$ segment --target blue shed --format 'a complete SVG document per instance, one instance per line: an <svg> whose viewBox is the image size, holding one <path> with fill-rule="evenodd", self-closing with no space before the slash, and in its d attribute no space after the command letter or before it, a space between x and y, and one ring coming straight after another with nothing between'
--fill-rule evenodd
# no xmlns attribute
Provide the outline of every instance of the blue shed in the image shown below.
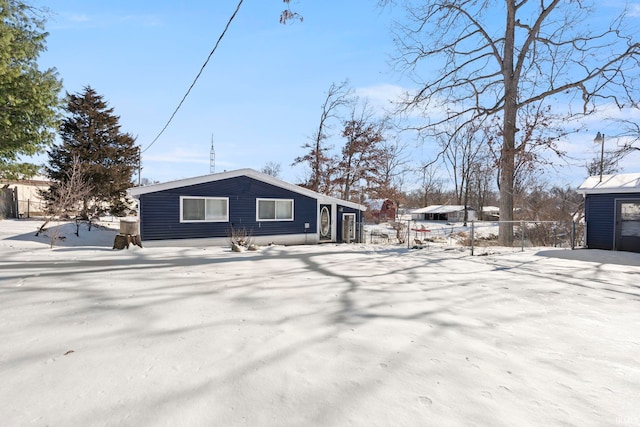
<svg viewBox="0 0 640 427"><path fill-rule="evenodd" d="M232 230L244 230L256 244L307 244L329 242L361 242L363 216L366 206L321 194L251 169L237 170L128 189L129 196L137 199L141 241L146 245L226 245Z"/></svg>
<svg viewBox="0 0 640 427"><path fill-rule="evenodd" d="M587 178L577 191L583 195L585 203L585 229L586 247L594 249L602 249L640 252L640 174L619 174L617 175L604 175L600 181L600 176L594 176Z"/></svg>

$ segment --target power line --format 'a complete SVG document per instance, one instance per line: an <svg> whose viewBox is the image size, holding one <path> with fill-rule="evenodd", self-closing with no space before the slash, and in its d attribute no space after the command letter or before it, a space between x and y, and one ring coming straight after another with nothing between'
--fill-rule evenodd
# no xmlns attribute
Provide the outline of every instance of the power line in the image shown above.
<svg viewBox="0 0 640 427"><path fill-rule="evenodd" d="M146 148L139 153L141 154L145 152L157 141L167 128L171 122L198 80L221 41L240 8L244 0L240 0L235 10L229 19L223 31L220 35L218 39L203 65L190 86L174 111L162 129L158 134Z"/></svg>

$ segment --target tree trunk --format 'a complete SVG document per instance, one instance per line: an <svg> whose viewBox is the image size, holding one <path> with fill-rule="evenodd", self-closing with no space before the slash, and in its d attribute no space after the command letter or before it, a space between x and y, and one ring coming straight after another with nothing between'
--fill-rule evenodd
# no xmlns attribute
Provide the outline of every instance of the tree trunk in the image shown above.
<svg viewBox="0 0 640 427"><path fill-rule="evenodd" d="M469 189L469 182L467 177L465 181L464 194L463 202L464 210L464 217L463 219L464 225L466 228L468 221L468 209Z"/></svg>
<svg viewBox="0 0 640 427"><path fill-rule="evenodd" d="M311 191L320 192L320 181L322 164L322 160L321 156L322 152L321 140L319 136L316 141L315 150L315 159L312 166Z"/></svg>
<svg viewBox="0 0 640 427"><path fill-rule="evenodd" d="M346 180L345 185L343 191L343 200L349 201L350 200L349 196L350 190L350 179L352 179L348 176Z"/></svg>
<svg viewBox="0 0 640 427"><path fill-rule="evenodd" d="M500 160L500 211L499 244L505 246L513 246L513 223L504 221L513 221L513 199L515 156L515 138L517 130L516 124L517 112L518 77L514 66L515 52L515 14L516 10L514 2L508 1L507 6L507 16L503 59L503 74L505 94L503 133L503 142Z"/></svg>
<svg viewBox="0 0 640 427"><path fill-rule="evenodd" d="M505 132L501 158L500 196L500 207L499 244L503 246L512 246L513 242L513 223L504 221L513 221L513 192L514 178L513 174L514 164L514 151L512 146L509 145L513 143L514 135L513 133L510 139Z"/></svg>

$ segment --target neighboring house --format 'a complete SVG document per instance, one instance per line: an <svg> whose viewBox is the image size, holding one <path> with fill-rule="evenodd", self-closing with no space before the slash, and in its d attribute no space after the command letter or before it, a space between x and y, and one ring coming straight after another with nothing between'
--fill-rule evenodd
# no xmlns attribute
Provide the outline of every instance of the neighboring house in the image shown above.
<svg viewBox="0 0 640 427"><path fill-rule="evenodd" d="M486 206L482 208L481 217L480 219L487 221L498 221L499 219L499 207L493 206Z"/></svg>
<svg viewBox="0 0 640 427"><path fill-rule="evenodd" d="M25 218L44 215L46 209L46 203L40 196L39 192L48 190L50 185L50 181L44 177L37 176L30 179L14 180L0 179L0 217Z"/></svg>
<svg viewBox="0 0 640 427"><path fill-rule="evenodd" d="M396 217L397 211L395 203L391 200L387 199L382 202L381 205L378 216L378 222L385 223L383 222L395 221Z"/></svg>
<svg viewBox="0 0 640 427"><path fill-rule="evenodd" d="M464 221L464 215L465 207L461 205L433 205L415 210L411 211L411 219L416 220L432 220L439 221L460 222ZM467 207L467 221L477 220L477 214L474 208Z"/></svg>
<svg viewBox="0 0 640 427"><path fill-rule="evenodd" d="M585 204L585 243L588 248L595 249L621 250L625 251L640 252L640 173L633 174L604 175L601 182L599 176L592 176L586 179L576 191L584 196Z"/></svg>
<svg viewBox="0 0 640 427"><path fill-rule="evenodd" d="M329 242L361 242L362 222L365 206L320 194L251 169L241 169L232 171L128 189L129 195L138 201L141 241L147 245L156 243L160 245L225 245L234 230L245 230L256 244L305 244Z"/></svg>

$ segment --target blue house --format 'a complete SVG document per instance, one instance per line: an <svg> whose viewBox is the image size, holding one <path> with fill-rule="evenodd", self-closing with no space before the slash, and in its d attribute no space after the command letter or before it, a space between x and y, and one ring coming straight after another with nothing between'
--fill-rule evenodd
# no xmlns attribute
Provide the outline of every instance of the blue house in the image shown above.
<svg viewBox="0 0 640 427"><path fill-rule="evenodd" d="M128 194L137 200L140 225L140 238L145 245L226 245L233 230L244 230L256 244L310 244L328 242L361 242L364 206L318 193L251 169L237 170L128 189Z"/></svg>
<svg viewBox="0 0 640 427"><path fill-rule="evenodd" d="M640 174L619 174L617 175L604 175L600 181L600 176L588 177L576 192L583 194L585 202L585 229L586 247L594 249L602 249L640 252Z"/></svg>

